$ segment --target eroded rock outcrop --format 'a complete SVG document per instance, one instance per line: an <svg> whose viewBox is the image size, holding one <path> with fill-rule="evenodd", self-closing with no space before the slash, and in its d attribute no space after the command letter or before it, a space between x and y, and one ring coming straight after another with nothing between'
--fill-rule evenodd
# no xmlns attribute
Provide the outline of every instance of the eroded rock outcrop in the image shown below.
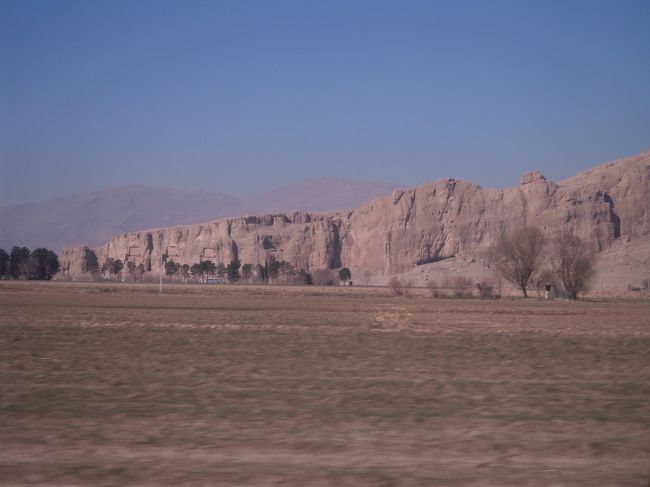
<svg viewBox="0 0 650 487"><path fill-rule="evenodd" d="M598 166L557 184L548 180L539 172L525 173L519 186L506 189L485 189L475 184L453 179L440 180L407 190L395 190L390 196L373 200L357 209L344 212L278 214L225 219L207 223L149 230L118 235L95 251L100 261L108 257L144 264L148 271L157 272L162 254L179 263L191 264L203 260L226 263L236 259L243 263L264 263L270 256L290 262L297 268L313 269L346 266L357 272L362 271L383 275L405 272L419 264L450 256L479 256L497 240L502 232L516 229L528 224L538 226L550 236L566 228L571 229L597 251L608 249L622 235L633 239L650 234L650 151L637 156ZM84 266L76 262L83 257L83 248L75 248L62 253L61 260L68 274L76 276Z"/></svg>

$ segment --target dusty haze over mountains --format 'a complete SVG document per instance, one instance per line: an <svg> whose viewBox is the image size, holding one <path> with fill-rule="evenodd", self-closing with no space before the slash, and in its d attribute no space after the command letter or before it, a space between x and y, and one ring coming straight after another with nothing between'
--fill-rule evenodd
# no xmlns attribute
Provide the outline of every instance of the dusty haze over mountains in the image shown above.
<svg viewBox="0 0 650 487"><path fill-rule="evenodd" d="M271 212L312 211L317 212L354 208L376 197L388 194L400 185L377 182L366 182L337 178L318 178L285 186L246 200L227 194L202 191L190 192L141 186L130 186L111 188L101 191L77 194L52 200L0 208L0 248L8 248L14 245L20 245L32 248L43 246L59 251L73 245L99 246L116 234L149 228L198 223L228 217Z"/></svg>
<svg viewBox="0 0 650 487"><path fill-rule="evenodd" d="M547 180L538 170L524 174L519 186L505 189L485 189L475 184L450 178L422 184L416 188L395 190L388 196L375 199L354 210L324 213L298 212L267 214L223 219L212 222L119 234L95 250L100 260L108 257L142 263L154 273L161 254L166 254L177 263L190 264L203 260L225 263L238 259L241 263L262 264L272 255L276 260L286 260L295 267L311 270L347 266L357 275L365 273L381 276L412 272L442 258L454 258L472 263L480 259L504 231L515 230L526 225L537 225L551 238L565 229L571 230L608 261L601 262L602 272L619 272L623 265L631 266L627 277L638 279L650 273L650 255L647 251L650 240L650 150L639 155L600 165L557 183ZM85 265L83 248L67 250L62 256L63 270L73 277L82 274Z"/></svg>

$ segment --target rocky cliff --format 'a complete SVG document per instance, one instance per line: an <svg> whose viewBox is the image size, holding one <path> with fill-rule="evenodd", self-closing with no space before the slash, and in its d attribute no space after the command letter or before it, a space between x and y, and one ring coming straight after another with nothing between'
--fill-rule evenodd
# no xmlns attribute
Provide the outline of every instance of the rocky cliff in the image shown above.
<svg viewBox="0 0 650 487"><path fill-rule="evenodd" d="M355 272L366 271L379 276L406 272L421 264L452 256L479 256L496 241L503 232L529 224L538 226L551 236L566 228L571 229L597 251L609 249L620 238L636 239L650 237L650 150L639 155L599 166L557 183L547 180L539 171L524 175L519 186L506 189L485 189L475 184L452 179L440 180L411 189L394 191L390 196L376 199L354 210L342 212L277 214L224 219L208 223L156 229L116 235L105 245L95 250L100 262L107 257L143 263L148 271L157 272L162 253L177 262L190 264L203 260L226 263L236 259L243 263L262 263L271 256L306 269L349 267ZM64 272L76 277L85 265L86 249L79 247L64 252L61 257Z"/></svg>

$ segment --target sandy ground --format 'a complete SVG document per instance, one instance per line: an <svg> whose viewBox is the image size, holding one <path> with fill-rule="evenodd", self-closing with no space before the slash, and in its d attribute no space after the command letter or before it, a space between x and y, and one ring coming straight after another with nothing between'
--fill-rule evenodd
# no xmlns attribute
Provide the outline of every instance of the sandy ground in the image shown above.
<svg viewBox="0 0 650 487"><path fill-rule="evenodd" d="M410 298L391 296L388 289L169 285L161 296L155 286L129 285L0 282L0 485L292 485L649 486L650 474L650 301L605 300L577 302L505 299L496 301L431 299L423 291Z"/></svg>

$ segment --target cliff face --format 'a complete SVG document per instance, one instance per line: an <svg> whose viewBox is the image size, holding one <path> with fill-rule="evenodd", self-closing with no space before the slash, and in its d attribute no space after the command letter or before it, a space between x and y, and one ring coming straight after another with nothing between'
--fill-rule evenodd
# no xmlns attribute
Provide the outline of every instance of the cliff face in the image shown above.
<svg viewBox="0 0 650 487"><path fill-rule="evenodd" d="M236 259L244 263L264 263L267 258L273 255L278 260L286 260L298 267L313 269L338 266L340 261L338 230L341 219L336 215L313 215L305 213L295 213L290 215L272 215L244 217L221 220L204 224L183 226L117 235L96 251L101 262L108 257L145 264L145 268L156 270L160 264L161 253L178 263L191 264L204 260L226 264Z"/></svg>
<svg viewBox="0 0 650 487"><path fill-rule="evenodd" d="M358 209L346 212L312 214L300 213L233 218L202 224L173 227L118 235L96 250L100 262L107 257L144 263L147 270L158 272L161 253L177 262L190 264L203 260L227 263L237 258L242 263L263 263L272 255L278 260L286 260L298 268L313 269L346 266L353 270L385 275L408 271L420 263L450 256L478 256L497 241L502 232L516 229L528 224L538 226L551 236L566 228L571 229L597 251L608 249L621 236L633 239L650 235L650 151L640 155L593 168L557 184L547 180L538 172L525 174L518 187L506 189L484 189L474 184L450 179L427 183L409 190L396 190L388 197L376 199ZM77 262L82 256L82 250L72 249L62 254L61 260L72 276L83 265Z"/></svg>

